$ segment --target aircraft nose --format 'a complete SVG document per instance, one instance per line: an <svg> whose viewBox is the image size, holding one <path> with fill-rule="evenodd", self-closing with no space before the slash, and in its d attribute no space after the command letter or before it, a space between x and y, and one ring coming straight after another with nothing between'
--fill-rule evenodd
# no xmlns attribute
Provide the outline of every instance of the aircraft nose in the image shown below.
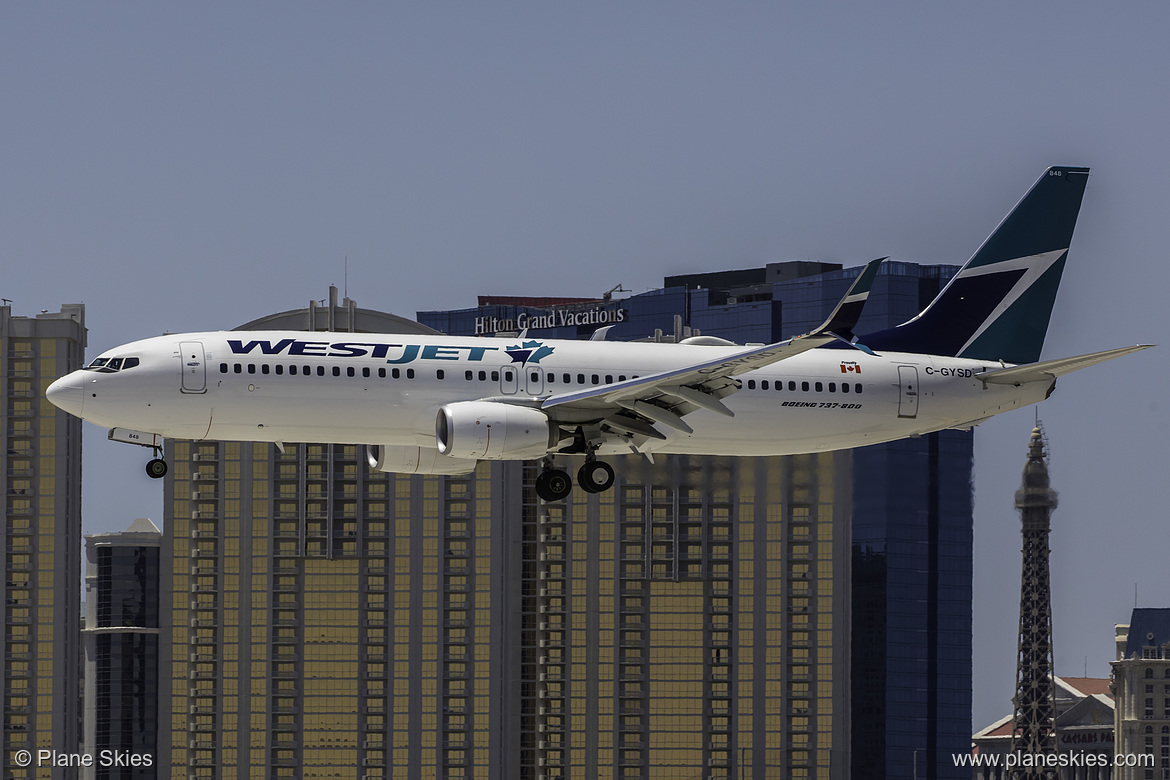
<svg viewBox="0 0 1170 780"><path fill-rule="evenodd" d="M81 418L84 398L84 377L80 371L75 371L53 382L46 390L46 398L60 409Z"/></svg>

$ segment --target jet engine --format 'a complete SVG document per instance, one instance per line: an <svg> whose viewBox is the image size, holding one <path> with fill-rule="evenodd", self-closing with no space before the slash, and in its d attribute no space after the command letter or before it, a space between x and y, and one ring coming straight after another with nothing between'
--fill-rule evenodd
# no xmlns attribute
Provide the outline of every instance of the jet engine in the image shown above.
<svg viewBox="0 0 1170 780"><path fill-rule="evenodd" d="M489 401L452 402L439 408L436 423L436 436L438 453L457 458L500 460L523 460L543 457L556 442L557 430L543 411L527 407Z"/></svg>
<svg viewBox="0 0 1170 780"><path fill-rule="evenodd" d="M367 458L370 468L377 471L410 474L432 474L455 475L470 473L477 465L477 460L441 456L437 450L431 447L394 445L367 446Z"/></svg>

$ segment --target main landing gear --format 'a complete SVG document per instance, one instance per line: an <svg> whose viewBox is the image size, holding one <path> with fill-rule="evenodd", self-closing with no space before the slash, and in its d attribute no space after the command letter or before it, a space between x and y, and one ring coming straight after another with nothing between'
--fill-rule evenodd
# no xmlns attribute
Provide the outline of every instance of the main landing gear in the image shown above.
<svg viewBox="0 0 1170 780"><path fill-rule="evenodd" d="M535 481L535 488L539 497L546 502L559 501L567 497L572 489L572 481L568 473L553 466L551 459L545 459L543 469ZM577 473L577 482L586 493L600 493L612 487L615 477L613 468L607 463L597 460L590 454Z"/></svg>

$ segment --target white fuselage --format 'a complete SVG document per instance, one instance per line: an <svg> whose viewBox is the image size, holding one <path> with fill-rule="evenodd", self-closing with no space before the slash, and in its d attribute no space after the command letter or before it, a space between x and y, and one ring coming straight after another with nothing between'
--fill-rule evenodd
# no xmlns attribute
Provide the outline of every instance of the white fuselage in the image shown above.
<svg viewBox="0 0 1170 780"><path fill-rule="evenodd" d="M210 332L155 337L108 350L102 357L138 358L137 366L111 372L86 368L55 383L53 402L93 423L185 439L435 446L435 420L439 406L456 401L499 400L536 406L542 398L712 360L742 348L722 346L590 341L542 341L546 354L510 355L518 339L380 334L292 332ZM1031 382L1020 386L987 384L974 377L978 371L1001 367L998 363L918 354L890 353L875 356L851 349L815 349L738 377L742 388L723 400L733 418L702 409L685 416L693 434L659 426L666 439L646 441L643 451L716 455L781 455L849 448L973 424L987 417L1044 399L1052 382Z"/></svg>

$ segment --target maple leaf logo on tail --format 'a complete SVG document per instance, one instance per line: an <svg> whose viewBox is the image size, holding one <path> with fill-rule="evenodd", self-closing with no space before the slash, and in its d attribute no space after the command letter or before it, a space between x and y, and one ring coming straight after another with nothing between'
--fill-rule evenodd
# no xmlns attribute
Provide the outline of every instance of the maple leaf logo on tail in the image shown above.
<svg viewBox="0 0 1170 780"><path fill-rule="evenodd" d="M524 341L523 343L506 347L505 351L511 358L513 363L520 363L525 366L528 362L539 363L541 359L552 354L555 348L545 345L539 341Z"/></svg>

